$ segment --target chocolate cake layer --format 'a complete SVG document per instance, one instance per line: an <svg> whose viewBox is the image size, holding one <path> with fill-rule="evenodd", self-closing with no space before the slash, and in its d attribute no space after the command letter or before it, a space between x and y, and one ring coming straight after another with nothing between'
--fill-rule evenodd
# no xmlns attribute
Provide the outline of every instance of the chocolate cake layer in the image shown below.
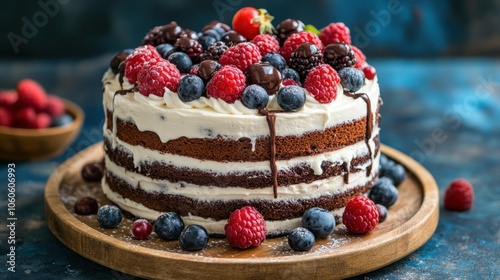
<svg viewBox="0 0 500 280"><path fill-rule="evenodd" d="M110 172L106 172L105 178L106 182L112 191L135 202L142 204L148 208L162 212L175 212L182 216L190 214L204 218L211 218L217 220L226 220L233 211L248 205L255 207L263 216L267 220L283 220L301 217L306 210L313 207L320 207L331 211L337 209L344 207L351 198L357 195L367 192L376 181L378 176L374 176L373 179L364 185L353 188L342 193L331 195L325 195L310 199L284 200L229 200L207 201L193 199L184 196L159 193L152 193L144 191L139 185L135 187L130 185L122 179L115 176Z"/></svg>
<svg viewBox="0 0 500 280"><path fill-rule="evenodd" d="M241 138L237 140L225 139L222 135L203 139L182 137L163 143L155 132L147 131L140 131L134 123L117 119L116 137L125 142L132 145L139 145L149 149L161 152L204 160L209 160L222 162L229 161L259 161L270 160L269 137L262 137L257 139L253 146L250 138ZM319 131L307 132L300 136L276 136L276 160L282 160L305 156L309 156L337 150L364 140L366 135L366 117ZM107 110L107 129L113 131L113 113ZM377 124L379 119L377 112L376 117Z"/></svg>
<svg viewBox="0 0 500 280"><path fill-rule="evenodd" d="M106 153L111 161L129 171L143 175L152 179L167 180L173 183L178 182L184 182L198 185L222 187L240 187L252 189L257 188L264 188L273 184L273 180L271 172L257 172L219 174L197 169L182 168L156 161L152 162L142 162L136 168L132 155L121 149L113 149L109 140L105 138L104 142ZM329 162L325 161L321 164L322 174L318 175L314 175L314 171L309 165L303 164L298 165L286 170L280 170L278 173L278 185L282 186L303 183L308 183L319 180L348 173L362 171L356 166L362 166L370 162L370 158L367 153L365 156L356 157L352 159L349 165L351 170L346 170L343 164ZM379 145L378 136L374 140L376 147L375 156L377 155ZM227 163L236 165L239 163Z"/></svg>

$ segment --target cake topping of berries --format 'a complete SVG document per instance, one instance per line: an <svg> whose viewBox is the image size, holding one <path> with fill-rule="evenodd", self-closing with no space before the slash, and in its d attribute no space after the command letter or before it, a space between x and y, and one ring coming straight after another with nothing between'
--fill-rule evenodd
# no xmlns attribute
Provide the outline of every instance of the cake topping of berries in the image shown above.
<svg viewBox="0 0 500 280"><path fill-rule="evenodd" d="M186 53L182 52L172 52L168 57L168 61L176 66L180 73L189 73L193 65L193 63L191 59Z"/></svg>
<svg viewBox="0 0 500 280"><path fill-rule="evenodd" d="M187 38L179 38L174 45L172 51L178 51L186 53L189 56L193 63L198 63L200 60L201 55L203 52L203 48L199 42L198 41L191 38L185 37Z"/></svg>
<svg viewBox="0 0 500 280"><path fill-rule="evenodd" d="M291 68L298 72L302 81L304 81L307 75L311 69L323 63L323 55L316 45L308 42L300 44L296 49L291 55L289 63L290 68Z"/></svg>
<svg viewBox="0 0 500 280"><path fill-rule="evenodd" d="M141 240L145 240L149 238L151 234L153 228L151 223L148 221L144 219L139 219L135 221L134 221L132 225L131 226L131 233L134 238Z"/></svg>
<svg viewBox="0 0 500 280"><path fill-rule="evenodd" d="M247 42L247 40L244 36L233 30L231 30L221 35L221 41L225 43L225 44L229 46L233 46L238 44L240 43Z"/></svg>
<svg viewBox="0 0 500 280"><path fill-rule="evenodd" d="M200 98L204 94L205 90L204 84L201 78L197 76L193 75L186 75L181 79L179 84L177 93L180 100L184 102L189 102Z"/></svg>
<svg viewBox="0 0 500 280"><path fill-rule="evenodd" d="M465 179L461 178L452 181L446 190L444 200L444 205L445 209L453 211L464 211L469 210L472 206L474 199L474 193L473 186Z"/></svg>
<svg viewBox="0 0 500 280"><path fill-rule="evenodd" d="M241 97L241 101L245 107L252 109L262 109L266 107L268 103L269 97L269 96L266 90L262 87L258 85L254 84L247 87L244 90Z"/></svg>
<svg viewBox="0 0 500 280"><path fill-rule="evenodd" d="M119 72L119 67L120 63L126 60L127 56L131 54L133 50L131 49L126 49L119 53L114 56L110 63L110 68L114 74L118 74Z"/></svg>
<svg viewBox="0 0 500 280"><path fill-rule="evenodd" d="M163 59L153 46L149 45L145 45L137 48L126 58L125 71L125 76L131 84L136 83L138 74L146 64L153 64Z"/></svg>
<svg viewBox="0 0 500 280"><path fill-rule="evenodd" d="M353 198L348 202L346 206L342 217L344 225L345 225L349 232L357 234L364 234L369 232L373 230L377 225L379 221L379 215L378 210L374 202L368 198L364 196L360 195Z"/></svg>
<svg viewBox="0 0 500 280"><path fill-rule="evenodd" d="M291 55L295 50L299 46L304 42L308 42L314 44L322 51L323 45L317 35L311 32L307 31L302 31L304 32L295 33L291 35L284 43L280 51L282 56L284 57L286 61L289 61Z"/></svg>
<svg viewBox="0 0 500 280"><path fill-rule="evenodd" d="M353 45L350 45L350 47L354 52L356 60L354 67L358 69L363 69L366 63L366 57L360 49Z"/></svg>
<svg viewBox="0 0 500 280"><path fill-rule="evenodd" d="M301 86L302 84L300 78L300 74L299 76L298 72L291 68L285 68L282 72L282 78L284 83L288 80L290 80L294 81L296 85Z"/></svg>
<svg viewBox="0 0 500 280"><path fill-rule="evenodd" d="M204 60L199 64L199 68L198 69L197 74L205 83L207 82L211 79L215 72L217 72L222 66L220 63L214 60Z"/></svg>
<svg viewBox="0 0 500 280"><path fill-rule="evenodd" d="M305 27L305 25L302 21L294 19L286 19L281 22L277 25L275 33L280 41L280 45L284 45L283 44L290 35L304 31Z"/></svg>
<svg viewBox="0 0 500 280"><path fill-rule="evenodd" d="M285 69L287 65L285 59L278 53L270 52L272 53L268 53L262 57L261 61L270 63L272 65L281 72Z"/></svg>
<svg viewBox="0 0 500 280"><path fill-rule="evenodd" d="M246 206L242 208L235 210L230 216L225 227L225 231L227 240L230 245L241 249L245 249L258 246L265 240L267 231L265 220L261 214L252 206Z"/></svg>
<svg viewBox="0 0 500 280"><path fill-rule="evenodd" d="M368 65L363 68L363 72L366 78L371 80L375 78L376 74L376 69L372 66Z"/></svg>
<svg viewBox="0 0 500 280"><path fill-rule="evenodd" d="M257 45L259 49L262 56L264 56L269 53L274 52L274 53L279 52L280 48L279 43L274 37L268 34L259 34L251 40L251 42Z"/></svg>
<svg viewBox="0 0 500 280"><path fill-rule="evenodd" d="M356 60L354 51L350 47L350 46L344 43L331 43L325 47L324 54L324 62L328 64L333 67L337 71L344 67L352 67L356 64Z"/></svg>
<svg viewBox="0 0 500 280"><path fill-rule="evenodd" d="M306 97L304 90L298 86L290 85L292 86L286 86L280 89L277 95L277 101L279 105L284 111L291 112L298 111L305 105Z"/></svg>
<svg viewBox="0 0 500 280"><path fill-rule="evenodd" d="M194 40L198 40L198 34L194 31L190 29L182 29L180 33L178 33L178 38L189 38Z"/></svg>
<svg viewBox="0 0 500 280"><path fill-rule="evenodd" d="M242 71L246 71L249 66L260 61L262 57L258 48L254 43L245 42L231 47L225 51L223 55L220 57L219 62L223 65L233 65Z"/></svg>
<svg viewBox="0 0 500 280"><path fill-rule="evenodd" d="M325 46L332 43L342 43L351 44L350 30L349 29L344 23L340 22L336 23L331 23L325 27L320 31L319 37Z"/></svg>
<svg viewBox="0 0 500 280"><path fill-rule="evenodd" d="M338 85L340 82L340 78L337 73L330 65L326 64L321 64L310 71L306 78L304 83L304 87L311 93L318 102L323 103L329 103L337 97Z"/></svg>
<svg viewBox="0 0 500 280"><path fill-rule="evenodd" d="M251 7L244 7L236 12L232 20L232 25L234 30L244 36L247 40L251 40L256 36L260 34L272 34L274 28L271 22L275 18L264 9L258 9Z"/></svg>
<svg viewBox="0 0 500 280"><path fill-rule="evenodd" d="M163 96L165 91L165 87L176 93L180 77L180 73L176 66L168 61L162 60L164 61L157 62L156 64L148 65L141 70L138 75L139 91L143 95L147 96L150 94L154 94L158 96Z"/></svg>
<svg viewBox="0 0 500 280"><path fill-rule="evenodd" d="M168 24L161 26L157 26L150 30L143 40L143 45L150 45L155 46L166 43L174 44L182 31L182 29L174 20Z"/></svg>
<svg viewBox="0 0 500 280"><path fill-rule="evenodd" d="M229 103L233 103L240 98L241 94L246 86L246 79L244 73L239 69L231 65L223 66L223 67L213 75L212 79L207 83L206 90L207 96L215 98L219 98Z"/></svg>
<svg viewBox="0 0 500 280"><path fill-rule="evenodd" d="M155 48L162 58L167 59L170 54L171 54L171 49L172 51L173 47L171 44L165 43L163 44L157 45Z"/></svg>
<svg viewBox="0 0 500 280"><path fill-rule="evenodd" d="M251 65L245 72L247 79L248 84L255 84L259 85L265 89L269 95L275 94L279 89L281 82L281 73L275 67L270 64L266 62L260 62Z"/></svg>
<svg viewBox="0 0 500 280"><path fill-rule="evenodd" d="M343 87L344 91L355 92L357 91L364 85L365 79L364 73L360 70L352 67L344 67L344 68L339 69L338 74L341 80L341 83Z"/></svg>
<svg viewBox="0 0 500 280"><path fill-rule="evenodd" d="M220 34L222 34L226 32L231 30L231 27L226 24L221 22L217 20L213 20L202 28L202 32L204 32L210 29L211 29L218 32Z"/></svg>
<svg viewBox="0 0 500 280"><path fill-rule="evenodd" d="M205 50L203 54L202 53L201 60L209 60L207 59L218 61L222 55L229 47L223 42L220 42L220 41L208 47L206 51Z"/></svg>

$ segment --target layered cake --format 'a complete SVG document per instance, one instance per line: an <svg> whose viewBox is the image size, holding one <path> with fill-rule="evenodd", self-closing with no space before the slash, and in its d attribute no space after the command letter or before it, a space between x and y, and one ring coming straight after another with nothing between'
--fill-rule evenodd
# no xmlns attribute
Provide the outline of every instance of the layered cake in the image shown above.
<svg viewBox="0 0 500 280"><path fill-rule="evenodd" d="M223 235L225 222L233 211L248 205L256 208L265 218L269 237L284 234L300 225L301 216L309 208L320 207L331 211L339 222L346 203L354 196L366 193L378 178L379 162L379 111L381 103L377 78L361 51L351 44L347 27L340 23L331 24L322 29L319 35L304 29L304 24L298 20L286 19L271 31L264 29L264 34L250 35L222 23L213 22L204 27L200 34L183 29L174 22L154 28L146 35L143 45L117 55L103 78L103 103L106 120L104 125L105 175L102 181L102 189L106 196L123 210L137 217L154 220L164 212L177 212L186 224L200 224L212 235Z"/></svg>

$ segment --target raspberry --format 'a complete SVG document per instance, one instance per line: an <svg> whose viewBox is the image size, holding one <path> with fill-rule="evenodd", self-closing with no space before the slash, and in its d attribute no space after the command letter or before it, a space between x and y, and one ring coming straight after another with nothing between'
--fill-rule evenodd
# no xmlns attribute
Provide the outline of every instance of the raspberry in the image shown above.
<svg viewBox="0 0 500 280"><path fill-rule="evenodd" d="M340 22L336 23L332 23L322 29L321 30L319 36L320 39L325 46L331 43L342 43L351 44L350 30L349 29L344 23Z"/></svg>
<svg viewBox="0 0 500 280"><path fill-rule="evenodd" d="M49 115L45 113L39 113L39 114L35 116L35 117L30 124L29 122L29 128L38 129L46 128L50 126L51 122L51 119Z"/></svg>
<svg viewBox="0 0 500 280"><path fill-rule="evenodd" d="M456 211L465 211L470 209L473 203L474 197L474 193L472 185L465 179L461 178L452 181L448 187L445 193L444 202L444 206L447 210Z"/></svg>
<svg viewBox="0 0 500 280"><path fill-rule="evenodd" d="M363 69L366 63L366 57L360 49L353 45L350 45L350 47L353 51L355 55L356 61L354 67L358 69Z"/></svg>
<svg viewBox="0 0 500 280"><path fill-rule="evenodd" d="M0 93L0 107L9 107L15 103L17 103L16 102L18 98L17 92L13 91L7 91Z"/></svg>
<svg viewBox="0 0 500 280"><path fill-rule="evenodd" d="M338 87L337 86L340 82L340 78L335 70L331 66L326 64L322 64L312 69L307 76L304 83L304 87L311 93L318 102L323 103L329 103L336 98L337 94Z"/></svg>
<svg viewBox="0 0 500 280"><path fill-rule="evenodd" d="M22 106L31 107L38 111L42 109L46 106L47 100L47 95L43 87L37 82L33 80L29 79L22 79L17 85L18 98L17 103Z"/></svg>
<svg viewBox="0 0 500 280"><path fill-rule="evenodd" d="M155 48L151 45L145 45L137 48L126 58L125 63L125 75L131 84L136 83L138 74L146 64L153 64L162 60L160 55Z"/></svg>
<svg viewBox="0 0 500 280"><path fill-rule="evenodd" d="M348 230L352 233L359 234L364 234L369 232L373 230L377 225L379 221L379 213L377 208L374 202L368 198L364 196L360 195L353 198L348 202L345 208L342 219L344 224Z"/></svg>
<svg viewBox="0 0 500 280"><path fill-rule="evenodd" d="M158 96L163 96L165 91L165 87L176 93L179 82L180 77L180 73L174 64L167 61L161 61L157 63L145 66L139 73L137 78L139 85L139 92L147 97L150 94L154 94Z"/></svg>
<svg viewBox="0 0 500 280"><path fill-rule="evenodd" d="M223 65L233 65L240 69L240 70L244 71L251 65L260 61L262 57L260 53L259 48L254 43L244 42L231 47L224 52L224 54L220 57L219 62Z"/></svg>
<svg viewBox="0 0 500 280"><path fill-rule="evenodd" d="M261 34L254 37L251 42L258 46L261 55L264 56L268 53L274 52L275 53L279 52L280 47L278 42L275 38L270 35L266 34Z"/></svg>
<svg viewBox="0 0 500 280"><path fill-rule="evenodd" d="M220 70L215 73L212 78L208 83L206 87L206 92L208 96L216 98L220 98L229 103L233 103L240 98L243 91L246 86L246 79L244 73L239 69L230 65L226 65L228 66L223 66Z"/></svg>
<svg viewBox="0 0 500 280"><path fill-rule="evenodd" d="M63 115L65 111L64 104L58 97L51 95L49 95L47 99L47 103L44 109L43 108L43 112L47 113L49 116L53 117L57 117Z"/></svg>
<svg viewBox="0 0 500 280"><path fill-rule="evenodd" d="M0 107L0 126L5 126L9 127L12 126L13 122L13 118L11 114L8 110L5 109Z"/></svg>
<svg viewBox="0 0 500 280"><path fill-rule="evenodd" d="M267 231L265 220L261 214L252 206L247 206L234 211L230 216L228 222L225 226L225 231L227 240L230 245L242 249L246 249L250 247L257 247L265 240Z"/></svg>
<svg viewBox="0 0 500 280"><path fill-rule="evenodd" d="M201 59L202 60L213 60L218 61L225 51L229 48L224 42L219 41L214 44L208 47L206 51L202 54Z"/></svg>
<svg viewBox="0 0 500 280"><path fill-rule="evenodd" d="M24 107L14 112L14 125L15 127L24 128L30 128L31 125L34 121L36 117L36 113L34 109L30 107Z"/></svg>
<svg viewBox="0 0 500 280"><path fill-rule="evenodd" d="M283 46L280 51L282 56L284 57L286 61L289 61L291 55L295 50L298 46L305 42L308 42L314 44L322 51L323 49L323 45L321 41L316 34L308 31L304 31L292 34L288 38L283 44Z"/></svg>

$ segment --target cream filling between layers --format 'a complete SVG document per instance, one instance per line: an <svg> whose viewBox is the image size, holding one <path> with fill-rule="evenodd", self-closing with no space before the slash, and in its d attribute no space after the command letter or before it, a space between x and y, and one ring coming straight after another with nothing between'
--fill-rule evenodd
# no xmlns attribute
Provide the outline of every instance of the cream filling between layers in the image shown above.
<svg viewBox="0 0 500 280"><path fill-rule="evenodd" d="M103 106L113 113L113 120L115 124L117 118L134 123L140 131L154 131L164 143L183 136L190 138L213 138L220 136L235 140L245 137L249 138L253 141L263 136L269 135L269 128L265 117L260 115L257 110L248 109L237 100L233 105L219 99L202 97L194 101L184 103L178 99L177 94L166 89L163 97L153 95L145 96L136 91L123 95L115 95L116 91L121 89L118 77L108 70L103 77L104 91ZM276 136L300 135L313 131L323 131L327 128L361 118L366 117L366 106L361 97L356 99L343 95L343 88L339 85L336 99L327 104L320 104L306 91L307 100L303 109L297 112L277 114L276 123ZM374 119L378 104L379 90L377 79L370 80L366 79L365 84L358 92L366 93L371 101L371 109ZM276 95L271 95L268 109L277 109ZM124 88L133 88L125 79Z"/></svg>
<svg viewBox="0 0 500 280"><path fill-rule="evenodd" d="M106 196L124 210L131 213L135 216L151 220L155 220L164 213L148 208L143 205L122 196L112 191L107 184L104 177L102 183L102 190ZM228 221L224 220L217 221L210 218L204 218L189 214L189 215L181 217L186 225L197 224L202 226L211 234L218 234L225 235L224 226ZM268 233L273 233L287 230L291 230L301 225L301 218L295 218L293 219L266 221L266 225ZM330 212L337 217L341 217L344 207Z"/></svg>
<svg viewBox="0 0 500 280"><path fill-rule="evenodd" d="M306 199L311 199L326 195L332 195L345 192L370 182L378 169L378 155L375 159L372 168L372 172L368 177L364 171L367 166L361 166L362 170L354 173L349 173L349 179L347 185L344 181L343 176L334 176L324 179L314 181L310 183L302 183L278 187L278 196L274 199L273 187L250 189L239 187L228 187L222 188L215 186L204 186L183 182L171 182L167 180L155 180L137 173L128 171L124 168L117 165L106 155L105 160L107 171L113 175L123 180L129 185L148 193L153 193L184 196L195 200L208 202L238 200L258 200L279 201Z"/></svg>
<svg viewBox="0 0 500 280"><path fill-rule="evenodd" d="M257 171L270 172L270 166L269 161L249 162L221 162L206 160L201 160L189 157L159 152L139 146L132 145L116 138L116 148L132 156L135 167L140 170L140 165L155 162L180 168L185 168L204 171L224 175L231 173L247 173L253 171ZM350 163L353 158L364 156L368 154L368 148L364 140L341 149L321 154L310 156L298 157L287 160L280 160L276 161L277 170L286 170L300 164L306 164L313 170L315 175L320 175L324 172L321 167L322 162L342 163L345 162ZM373 140L379 133L379 128L377 127L373 130L372 137L370 140L371 150L375 152L375 146ZM104 138L112 139L112 131L104 129Z"/></svg>

